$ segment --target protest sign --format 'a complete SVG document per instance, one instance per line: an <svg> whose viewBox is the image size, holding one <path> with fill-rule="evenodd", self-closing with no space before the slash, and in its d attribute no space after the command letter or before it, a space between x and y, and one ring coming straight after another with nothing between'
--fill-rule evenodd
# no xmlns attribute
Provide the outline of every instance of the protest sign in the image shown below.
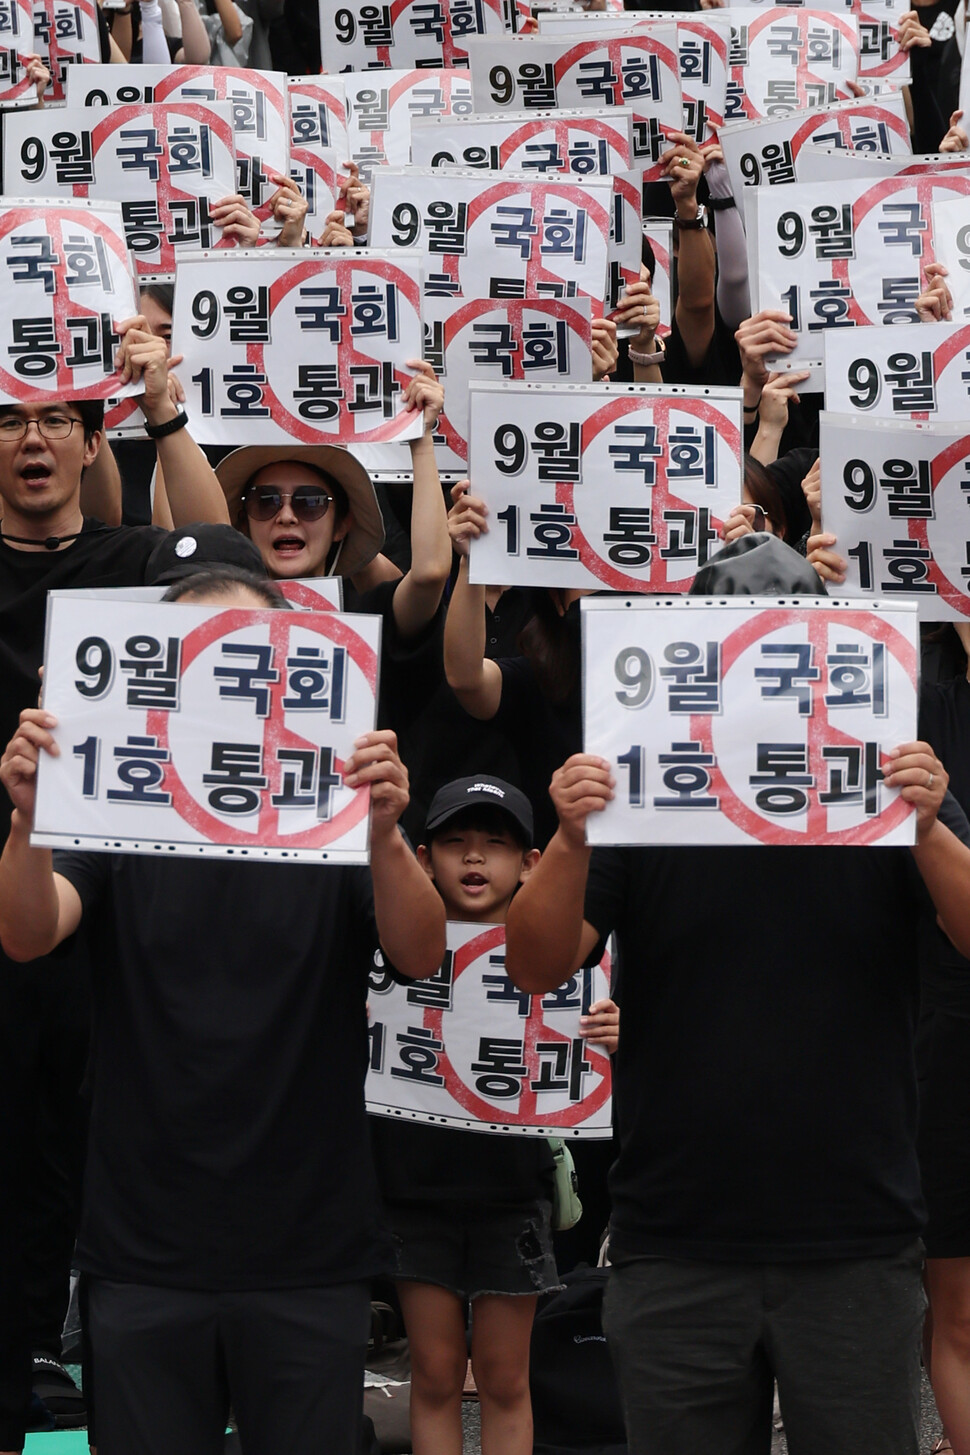
<svg viewBox="0 0 970 1455"><path fill-rule="evenodd" d="M517 989L505 974L505 925L448 922L446 959L432 978L401 985L383 965L375 965L369 977L369 1060L365 1092L369 1113L481 1132L606 1139L612 1136L611 1073L608 1052L580 1037L579 1020L594 1002L609 995L609 981L601 966L582 969L556 990L535 997Z"/></svg>
<svg viewBox="0 0 970 1455"><path fill-rule="evenodd" d="M914 303L924 286L926 264L934 259L933 202L948 196L970 194L970 175L950 172L886 178L860 191L851 181L752 189L747 200L749 259L753 313L766 308L787 310L799 339L792 354L785 356L785 367L802 367L801 361L821 363L824 329L919 322Z"/></svg>
<svg viewBox="0 0 970 1455"><path fill-rule="evenodd" d="M108 202L97 204L5 197L0 208L0 275L5 283L5 304L0 329L0 403L42 403L140 394L141 384L123 384L114 360L121 341L115 325L139 312L119 205Z"/></svg>
<svg viewBox="0 0 970 1455"><path fill-rule="evenodd" d="M425 295L509 298L586 296L592 300L594 317L602 315L608 294L613 256L612 221L614 186L611 177L563 178L464 170L448 172L422 168L386 169L374 173L370 212L370 240L376 248L419 248L428 254ZM622 264L639 267L639 236L626 236Z"/></svg>
<svg viewBox="0 0 970 1455"><path fill-rule="evenodd" d="M178 102L209 103L223 101L230 103L237 168L237 189L265 227L273 228L268 202L279 185L269 175L287 175L289 121L286 96L286 78L283 73L216 66L138 65L107 65L85 69L83 74L68 72L68 106L107 106L119 104Z"/></svg>
<svg viewBox="0 0 970 1455"><path fill-rule="evenodd" d="M735 198L744 216L745 190L757 186L775 186L827 180L829 173L821 148L890 154L912 157L909 128L901 93L877 100L855 99L815 112L794 112L779 118L727 123L718 133Z"/></svg>
<svg viewBox="0 0 970 1455"><path fill-rule="evenodd" d="M287 84L287 96L290 120L289 145L289 173L307 200L308 207L305 224L312 240L317 243L324 231L328 214L341 207L339 196L339 181L350 153L347 127L344 82L338 77L289 77Z"/></svg>
<svg viewBox="0 0 970 1455"><path fill-rule="evenodd" d="M926 621L963 620L970 616L970 514L970 433L965 422L901 422L825 413L820 416L820 446L823 529L837 536L837 552L849 563L846 583L838 588L844 596L914 600Z"/></svg>
<svg viewBox="0 0 970 1455"><path fill-rule="evenodd" d="M62 751L56 759L45 754L39 769L33 844L123 852L359 863L367 861L369 791L347 789L340 774L356 738L374 727L381 619L366 616L104 600L75 602L72 592L50 593L45 656L45 704L58 720L54 735Z"/></svg>
<svg viewBox="0 0 970 1455"><path fill-rule="evenodd" d="M185 355L180 371L195 439L206 444L262 444L288 440L306 444L415 438L424 433L421 411L407 411L401 399L413 373L404 367L405 360L420 358L423 339L420 313L421 259L418 254L342 249L313 251L273 248L219 255L220 267L214 268L211 254L199 253L179 264L172 335L174 352Z"/></svg>
<svg viewBox="0 0 970 1455"><path fill-rule="evenodd" d="M33 43L22 48L38 54L45 63L51 75L51 81L44 93L45 100L60 101L65 99L69 76L81 66L101 62L101 43L96 0L33 0ZM5 191L10 189L5 179Z"/></svg>
<svg viewBox="0 0 970 1455"><path fill-rule="evenodd" d="M877 326L830 331L823 335L827 402L835 412L850 409L867 419L933 419L957 422L966 418L970 399L970 325L918 323L897 325L891 333Z"/></svg>
<svg viewBox="0 0 970 1455"><path fill-rule="evenodd" d="M235 186L235 159L228 105L184 102L169 104L112 106L107 108L72 108L11 114L4 128L4 176L12 191L119 201L126 237L140 277L173 273L178 252L187 248L235 246L210 219L210 203L232 194Z"/></svg>
<svg viewBox="0 0 970 1455"><path fill-rule="evenodd" d="M2 0L0 7L0 106L3 110L36 105L37 96L34 84L28 80L26 68L21 60L21 54L34 53L34 12L31 0Z"/></svg>
<svg viewBox="0 0 970 1455"><path fill-rule="evenodd" d="M608 759L617 782L614 800L586 821L589 844L740 845L895 845L915 843L915 811L882 781L890 749L917 737L918 637L915 609L908 603L863 607L816 597L794 602L736 597L721 601L593 598L582 601L585 751Z"/></svg>
<svg viewBox="0 0 970 1455"><path fill-rule="evenodd" d="M452 167L498 170L507 169L540 174L565 173L578 177L626 172L632 167L632 112L626 109L587 110L464 115L415 121L411 129L411 158L414 166L431 168Z"/></svg>
<svg viewBox="0 0 970 1455"><path fill-rule="evenodd" d="M668 26L675 20L683 107L683 128L702 148L711 145L723 120L729 75L728 52L730 25L726 17L715 12L674 14L670 12L628 12L613 14L605 12L552 13L539 16L539 34L554 39L570 36L583 39L650 30L659 25Z"/></svg>
<svg viewBox="0 0 970 1455"><path fill-rule="evenodd" d="M424 302L425 341L424 358L431 362L445 389L445 407L440 416L435 437L439 470L465 473L468 459L470 384L477 382L538 380L587 383L592 381L590 306L588 299L508 301L489 299L462 300L431 298Z"/></svg>
<svg viewBox="0 0 970 1455"><path fill-rule="evenodd" d="M374 4L367 0L319 0L322 70L333 73L356 72L377 68L428 69L467 66L465 42L472 36L490 33L502 34L519 28L530 14L528 0L430 0L396 0L395 4Z"/></svg>
<svg viewBox="0 0 970 1455"><path fill-rule="evenodd" d="M411 162L412 125L422 119L440 116L456 117L471 114L471 83L467 71L438 69L434 70L386 71L349 74L342 77L346 98L349 158L357 163L362 175L369 178L375 166L405 166Z"/></svg>
<svg viewBox="0 0 970 1455"><path fill-rule="evenodd" d="M954 321L970 317L970 211L964 198L946 200L942 197L935 201L932 208L935 259L947 269L946 281L953 300L952 313Z"/></svg>
<svg viewBox="0 0 970 1455"><path fill-rule="evenodd" d="M565 108L623 106L633 111L633 158L647 180L660 177L659 157L668 149L671 133L682 131L684 118L676 29L672 23L620 35L595 35L587 41L567 36L561 39L528 36L488 37L469 42L468 50L476 112L539 110Z"/></svg>
<svg viewBox="0 0 970 1455"><path fill-rule="evenodd" d="M725 107L725 121L780 116L793 110L828 106L851 95L846 83L857 78L859 41L857 20L853 15L772 5L764 7L732 7L728 12L731 25L730 68Z"/></svg>
<svg viewBox="0 0 970 1455"><path fill-rule="evenodd" d="M606 588L616 591L687 590L698 568L720 548L720 529L730 509L741 501L741 391L710 387L519 384L472 384L469 474L489 510L490 530L471 545L470 580L479 584Z"/></svg>

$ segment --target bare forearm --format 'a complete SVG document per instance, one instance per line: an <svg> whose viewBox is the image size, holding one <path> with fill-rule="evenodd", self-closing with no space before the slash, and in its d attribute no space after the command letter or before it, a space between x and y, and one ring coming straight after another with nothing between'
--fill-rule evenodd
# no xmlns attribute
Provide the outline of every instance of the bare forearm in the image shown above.
<svg viewBox="0 0 970 1455"><path fill-rule="evenodd" d="M715 259L712 241L706 229L681 229L679 233L678 264L678 294L675 315L689 360L694 367L701 363L708 348L714 331L715 277Z"/></svg>
<svg viewBox="0 0 970 1455"><path fill-rule="evenodd" d="M208 34L193 0L179 0L179 12L182 28L182 47L185 64L209 64L211 48Z"/></svg>
<svg viewBox="0 0 970 1455"><path fill-rule="evenodd" d="M29 827L15 809L11 823L11 831L0 859L0 942L8 956L15 961L28 961L50 952L57 944L59 905L53 873L51 851L29 846Z"/></svg>
<svg viewBox="0 0 970 1455"><path fill-rule="evenodd" d="M970 959L970 850L953 833L937 820L923 839L912 850L918 868L948 935L962 955Z"/></svg>
<svg viewBox="0 0 970 1455"><path fill-rule="evenodd" d="M467 557L462 559L458 576L449 606L444 633L444 666L448 683L470 713L483 719L491 718L498 709L501 699L501 670L485 657L486 638L485 587L469 584Z"/></svg>
<svg viewBox="0 0 970 1455"><path fill-rule="evenodd" d="M506 929L506 972L516 986L533 994L548 991L563 983L576 967L582 937L584 897L591 851L585 847L568 844L560 828L553 837L535 868L513 898L508 914Z"/></svg>
<svg viewBox="0 0 970 1455"><path fill-rule="evenodd" d="M371 870L374 892L375 911L381 946L391 962L400 973L413 978L425 978L433 974L442 962L446 950L444 906L431 880L423 871L396 825L388 831L373 834L371 848Z"/></svg>
<svg viewBox="0 0 970 1455"><path fill-rule="evenodd" d="M86 468L82 476L80 501L83 514L97 519L108 525L116 526L122 523L122 484L116 460L107 440L103 440L98 454L92 464Z"/></svg>
<svg viewBox="0 0 970 1455"><path fill-rule="evenodd" d="M451 546L443 495L431 437L426 433L421 439L412 442L413 486L410 535L411 541L411 566L395 593L394 608L398 629L404 637L416 635L426 627L438 610L451 566Z"/></svg>
<svg viewBox="0 0 970 1455"><path fill-rule="evenodd" d="M783 428L773 425L766 425L762 423L759 427L749 452L751 456L764 466L772 464L778 457Z"/></svg>
<svg viewBox="0 0 970 1455"><path fill-rule="evenodd" d="M202 450L185 428L156 441L159 470L174 526L178 527L197 522L230 523L227 503L219 482Z"/></svg>

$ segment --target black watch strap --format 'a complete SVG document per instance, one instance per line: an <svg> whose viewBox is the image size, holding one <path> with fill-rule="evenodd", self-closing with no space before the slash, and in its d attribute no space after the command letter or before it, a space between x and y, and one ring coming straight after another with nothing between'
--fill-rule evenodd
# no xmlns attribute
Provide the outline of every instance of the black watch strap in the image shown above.
<svg viewBox="0 0 970 1455"><path fill-rule="evenodd" d="M159 425L145 424L145 433L152 439L164 438L186 427L188 423L188 416L183 409L175 417Z"/></svg>
<svg viewBox="0 0 970 1455"><path fill-rule="evenodd" d="M731 196L721 198L709 197L707 204L710 209L715 212L719 212L728 210L732 208L736 208L737 204L735 197Z"/></svg>

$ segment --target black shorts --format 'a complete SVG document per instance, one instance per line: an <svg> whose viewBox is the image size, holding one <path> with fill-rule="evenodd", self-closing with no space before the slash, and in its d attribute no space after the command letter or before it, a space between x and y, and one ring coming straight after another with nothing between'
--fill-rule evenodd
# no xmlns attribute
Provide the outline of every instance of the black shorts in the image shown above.
<svg viewBox="0 0 970 1455"><path fill-rule="evenodd" d="M446 1203L436 1206L400 1204L387 1204L386 1212L395 1247L398 1279L442 1286L460 1297L471 1299L484 1294L535 1295L560 1287L552 1246L549 1201L539 1200L508 1209L486 1204Z"/></svg>
<svg viewBox="0 0 970 1455"><path fill-rule="evenodd" d="M920 1084L920 1112L919 1153L922 1182L929 1220L923 1237L928 1258L970 1257L970 1019L928 1008L922 1016L917 1045L917 1055Z"/></svg>

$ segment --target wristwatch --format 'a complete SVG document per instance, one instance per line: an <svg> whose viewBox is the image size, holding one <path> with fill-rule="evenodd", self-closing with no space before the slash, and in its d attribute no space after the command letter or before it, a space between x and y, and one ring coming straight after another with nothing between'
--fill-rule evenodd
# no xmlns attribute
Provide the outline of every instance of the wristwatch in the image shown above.
<svg viewBox="0 0 970 1455"><path fill-rule="evenodd" d="M675 215L673 219L673 224L676 229L682 230L698 230L707 228L708 224L707 208L703 205L699 205L696 217L691 220L684 220Z"/></svg>

